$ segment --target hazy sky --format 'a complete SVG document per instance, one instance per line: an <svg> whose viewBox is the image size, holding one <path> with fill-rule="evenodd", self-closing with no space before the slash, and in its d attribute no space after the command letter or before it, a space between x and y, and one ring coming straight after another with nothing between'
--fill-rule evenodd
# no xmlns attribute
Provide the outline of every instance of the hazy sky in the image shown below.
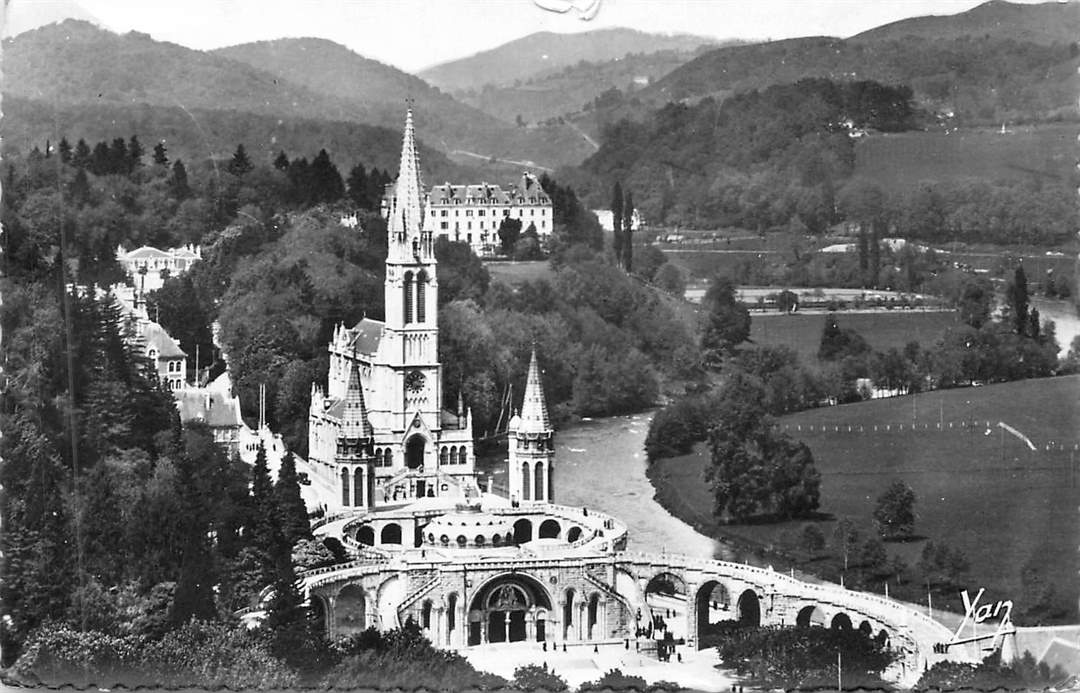
<svg viewBox="0 0 1080 693"><path fill-rule="evenodd" d="M73 0L114 31L142 31L156 38L200 49L289 36L318 36L344 44L360 54L411 71L481 51L536 31L571 32L603 27L622 26L660 32L683 32L719 38L772 39L814 35L848 36L891 21L913 16L958 13L982 3L978 0L291 0ZM12 4L69 5L72 0L11 0ZM594 17L583 21L580 9L598 3ZM551 9L570 9L561 15Z"/></svg>

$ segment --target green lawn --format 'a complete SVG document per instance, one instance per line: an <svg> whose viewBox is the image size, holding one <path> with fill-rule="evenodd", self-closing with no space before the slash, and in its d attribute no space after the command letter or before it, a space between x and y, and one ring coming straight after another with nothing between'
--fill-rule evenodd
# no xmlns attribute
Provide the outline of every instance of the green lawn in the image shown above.
<svg viewBox="0 0 1080 693"><path fill-rule="evenodd" d="M539 279L552 279L554 274L548 261L512 262L504 261L492 262L488 261L485 265L493 282L498 281L512 286L527 281L531 281Z"/></svg>
<svg viewBox="0 0 1080 693"><path fill-rule="evenodd" d="M884 350L893 347L901 348L910 341L917 341L925 347L931 347L946 329L957 324L956 314L952 312L927 312L895 310L871 313L836 313L841 327L854 329L864 337L874 350ZM817 354L826 318L825 314L762 315L754 312L751 324L751 340L757 345L785 345L797 352L803 365L817 363Z"/></svg>
<svg viewBox="0 0 1080 693"><path fill-rule="evenodd" d="M1078 478L1072 459L1073 447L1080 442L1080 375L960 389L812 410L781 418L781 425L793 436L809 444L822 477L822 512L833 518L818 523L828 537L838 517L849 517L865 531L870 531L873 502L895 478L909 483L918 495L916 533L961 548L971 561L969 588L986 587L991 598L1013 599L1022 610L1021 569L1030 558L1043 568L1075 621L1078 592L1077 580L1080 516L1077 512ZM785 545L797 554L803 522L718 527L711 517L712 498L702 481L707 455L703 445L692 455L654 462L650 472L660 500L675 514L707 531L725 534L756 545ZM888 545L890 554L899 555L914 565L924 542ZM996 426L1001 420L1031 438L1037 452ZM923 592L908 584L908 598L918 599Z"/></svg>
<svg viewBox="0 0 1080 693"><path fill-rule="evenodd" d="M909 187L925 180L955 180L972 178L1041 180L1048 182L1062 182L1074 163L1067 153L1075 142L1076 126L1068 124L1048 124L1035 127L1013 127L1011 134L1003 135L993 128L954 131L948 134L941 132L911 132L872 136L861 141L856 148L856 175L871 179L883 187L893 189Z"/></svg>

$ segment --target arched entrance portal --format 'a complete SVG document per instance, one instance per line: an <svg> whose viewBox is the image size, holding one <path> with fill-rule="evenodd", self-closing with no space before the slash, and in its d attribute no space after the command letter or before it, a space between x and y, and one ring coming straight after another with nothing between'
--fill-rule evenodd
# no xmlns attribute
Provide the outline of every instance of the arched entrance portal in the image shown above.
<svg viewBox="0 0 1080 693"><path fill-rule="evenodd" d="M410 469L417 469L423 466L426 440L422 435L415 435L406 442L405 457L406 466Z"/></svg>
<svg viewBox="0 0 1080 693"><path fill-rule="evenodd" d="M797 613L796 626L805 628L810 627L825 627L827 621L827 617L820 607L814 605L810 605L803 608Z"/></svg>
<svg viewBox="0 0 1080 693"><path fill-rule="evenodd" d="M664 572L653 576L646 585L645 598L651 619L646 619L638 624L639 628L644 629L646 637L653 637L658 629L661 634L669 632L677 639L687 636L685 625L687 612L688 588L685 581L681 576L668 572Z"/></svg>
<svg viewBox="0 0 1080 693"><path fill-rule="evenodd" d="M712 641L712 637L722 626L722 622L732 620L733 616L730 610L730 596L727 588L722 582L711 580L703 584L696 593L694 604L697 628L697 642L699 649L709 646Z"/></svg>
<svg viewBox="0 0 1080 693"><path fill-rule="evenodd" d="M348 584L338 594L334 604L335 620L335 635L349 635L361 632L366 629L366 601L363 590L359 585Z"/></svg>
<svg viewBox="0 0 1080 693"><path fill-rule="evenodd" d="M737 603L738 615L738 620L741 626L759 627L761 622L760 615L760 604L758 596L753 590L747 589L740 596Z"/></svg>
<svg viewBox="0 0 1080 693"><path fill-rule="evenodd" d="M485 643L516 642L527 640L543 641L545 637L544 620L551 603L546 591L540 583L532 578L519 573L496 578L481 588L472 600L469 613L468 645Z"/></svg>

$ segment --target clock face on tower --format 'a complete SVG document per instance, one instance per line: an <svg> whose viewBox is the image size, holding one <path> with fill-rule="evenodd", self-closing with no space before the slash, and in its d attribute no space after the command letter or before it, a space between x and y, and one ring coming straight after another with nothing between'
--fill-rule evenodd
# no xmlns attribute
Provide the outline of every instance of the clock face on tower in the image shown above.
<svg viewBox="0 0 1080 693"><path fill-rule="evenodd" d="M417 370L412 370L405 376L405 386L408 391L415 393L421 391L424 386L426 378L424 374Z"/></svg>

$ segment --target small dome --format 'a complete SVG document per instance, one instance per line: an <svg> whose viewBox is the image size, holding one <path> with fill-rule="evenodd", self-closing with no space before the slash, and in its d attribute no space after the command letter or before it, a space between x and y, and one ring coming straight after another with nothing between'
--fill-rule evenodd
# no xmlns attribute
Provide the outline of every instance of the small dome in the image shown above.
<svg viewBox="0 0 1080 693"><path fill-rule="evenodd" d="M427 545L434 546L469 548L496 546L508 543L507 537L513 535L513 526L509 519L503 516L494 515L477 510L459 510L437 517L423 529L424 541Z"/></svg>

